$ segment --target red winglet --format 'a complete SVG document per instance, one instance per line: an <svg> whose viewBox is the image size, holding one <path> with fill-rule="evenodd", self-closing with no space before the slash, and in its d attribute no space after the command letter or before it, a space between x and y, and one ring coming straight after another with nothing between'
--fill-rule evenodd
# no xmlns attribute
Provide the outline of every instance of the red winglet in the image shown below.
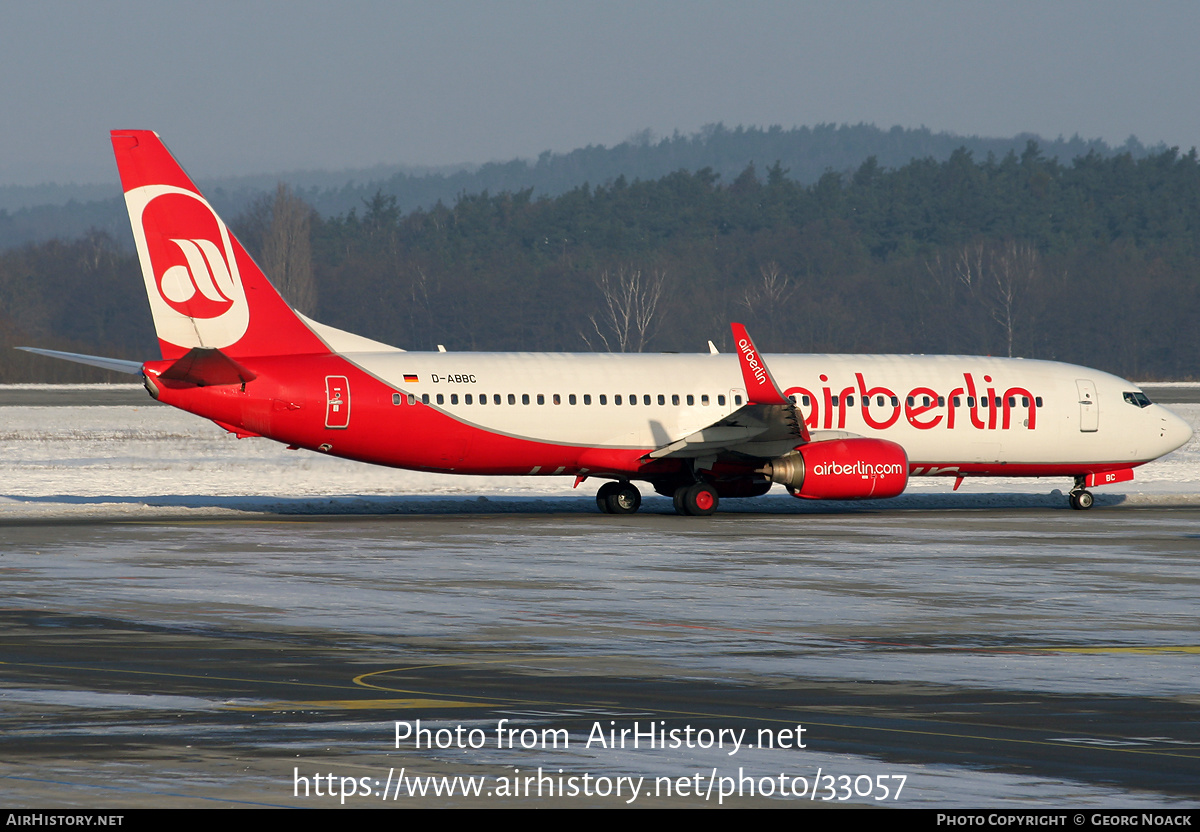
<svg viewBox="0 0 1200 832"><path fill-rule="evenodd" d="M732 323L731 327L741 369L750 404L773 405L785 405L790 403L783 395L744 326L738 323Z"/></svg>

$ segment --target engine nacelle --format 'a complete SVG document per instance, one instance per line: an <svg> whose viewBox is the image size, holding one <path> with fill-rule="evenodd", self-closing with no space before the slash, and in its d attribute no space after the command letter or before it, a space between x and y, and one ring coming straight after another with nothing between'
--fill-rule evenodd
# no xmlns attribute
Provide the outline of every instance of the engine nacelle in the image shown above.
<svg viewBox="0 0 1200 832"><path fill-rule="evenodd" d="M809 443L788 454L771 461L760 471L774 482L782 483L794 497L812 499L846 500L894 497L903 492L907 484L908 464L906 452L900 445L886 440L863 438L849 438Z"/></svg>

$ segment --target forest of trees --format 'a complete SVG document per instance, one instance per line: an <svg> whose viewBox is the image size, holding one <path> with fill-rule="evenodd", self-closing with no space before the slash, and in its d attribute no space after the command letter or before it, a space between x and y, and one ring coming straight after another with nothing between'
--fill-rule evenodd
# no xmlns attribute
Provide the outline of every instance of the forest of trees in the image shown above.
<svg viewBox="0 0 1200 832"><path fill-rule="evenodd" d="M532 160L518 159L474 165L458 165L429 170L381 166L353 171L304 171L268 176L243 176L197 182L223 217L236 216L284 183L326 219L358 209L378 192L394 198L401 212L454 203L461 194L516 192L529 189L535 197L557 196L584 184L608 183L620 177L652 181L679 170L697 171L708 167L728 183L750 164L780 162L790 178L808 186L829 171L851 172L872 155L885 168L901 167L913 159L945 160L962 147L979 159L1021 152L1029 138L1039 141L1044 156L1065 163L1091 152L1106 157L1121 151L1137 159L1166 147L1148 148L1132 137L1116 150L1102 141L1079 138L1044 140L1034 136L987 138L897 126L885 130L869 124L822 124L789 128L727 127L718 122L695 133L658 137L645 130L614 146L591 145L564 153L545 151ZM133 242L116 178L104 185L0 186L0 249L57 238L74 238L93 230L105 231L132 251Z"/></svg>
<svg viewBox="0 0 1200 832"><path fill-rule="evenodd" d="M1045 156L1032 141L1021 151L978 158L963 148L941 162L927 157L889 168L870 157L849 174L827 172L811 184L800 182L779 162L726 177L705 168L641 180L618 177L600 187L578 186L556 197L535 197L530 189L461 195L453 204L406 211L381 191L353 210L326 219L283 187L231 223L260 262L302 277L284 290L321 321L408 349L535 350L629 349L702 351L708 338L727 349L728 321L744 321L766 351L1008 354L1076 362L1137 379L1195 378L1200 364L1200 160L1168 149L1143 155L1087 153L1067 163ZM98 232L78 240L26 246L0 253L0 344L22 343L134 358L157 354L136 260ZM6 349L0 356L0 380L49 380L59 367Z"/></svg>

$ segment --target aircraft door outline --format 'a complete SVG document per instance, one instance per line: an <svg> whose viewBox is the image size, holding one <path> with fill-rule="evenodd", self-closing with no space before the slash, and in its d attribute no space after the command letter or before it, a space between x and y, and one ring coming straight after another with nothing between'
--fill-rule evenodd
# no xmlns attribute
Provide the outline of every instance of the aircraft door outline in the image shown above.
<svg viewBox="0 0 1200 832"><path fill-rule="evenodd" d="M351 402L348 377L339 375L333 375L325 377L327 401L325 420L325 428L330 429L345 429L349 427Z"/></svg>
<svg viewBox="0 0 1200 832"><path fill-rule="evenodd" d="M1080 432L1096 432L1098 428L1099 408L1096 388L1094 383L1090 380L1077 378L1076 382L1079 396L1080 416Z"/></svg>

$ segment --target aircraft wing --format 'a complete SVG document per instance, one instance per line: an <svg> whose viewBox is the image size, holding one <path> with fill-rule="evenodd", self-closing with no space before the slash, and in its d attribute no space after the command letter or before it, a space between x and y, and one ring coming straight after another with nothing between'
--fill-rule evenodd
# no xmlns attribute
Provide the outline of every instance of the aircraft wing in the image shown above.
<svg viewBox="0 0 1200 832"><path fill-rule="evenodd" d="M733 323L731 327L748 400L746 405L709 426L656 449L647 455L648 459L705 457L726 453L757 458L771 458L782 455L811 440L807 427L790 400L783 395L743 324Z"/></svg>
<svg viewBox="0 0 1200 832"><path fill-rule="evenodd" d="M799 419L791 403L784 405L748 404L717 422L681 439L658 448L648 454L648 459L706 457L716 454L729 453L758 458L771 458L785 454L806 441L803 422Z"/></svg>

